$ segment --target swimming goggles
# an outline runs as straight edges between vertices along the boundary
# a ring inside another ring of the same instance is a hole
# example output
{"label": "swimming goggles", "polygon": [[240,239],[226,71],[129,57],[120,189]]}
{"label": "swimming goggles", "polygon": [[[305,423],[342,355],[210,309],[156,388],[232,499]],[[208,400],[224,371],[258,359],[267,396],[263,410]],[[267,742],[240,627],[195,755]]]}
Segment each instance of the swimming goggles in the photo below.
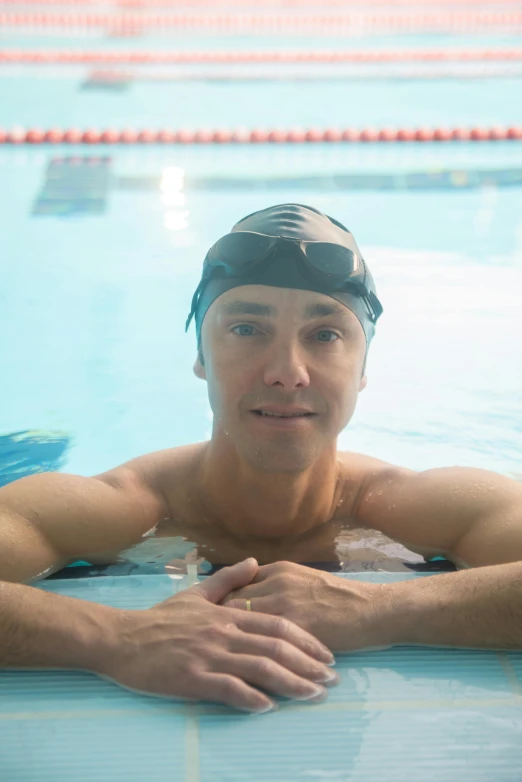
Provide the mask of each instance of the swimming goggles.
{"label": "swimming goggles", "polygon": [[[375,323],[383,311],[382,306],[374,292],[365,285],[366,272],[364,261],[349,248],[333,243],[272,236],[254,232],[241,232],[237,231],[220,238],[209,250],[204,261],[202,278],[193,296],[190,314],[186,323],[186,331],[198,306],[199,299],[207,282],[213,278],[247,278],[254,273],[258,275],[270,266],[277,254],[284,249],[299,250],[296,254],[301,273],[322,290],[353,290],[365,300],[371,321]],[[292,274],[289,269],[288,287],[292,287]]]}

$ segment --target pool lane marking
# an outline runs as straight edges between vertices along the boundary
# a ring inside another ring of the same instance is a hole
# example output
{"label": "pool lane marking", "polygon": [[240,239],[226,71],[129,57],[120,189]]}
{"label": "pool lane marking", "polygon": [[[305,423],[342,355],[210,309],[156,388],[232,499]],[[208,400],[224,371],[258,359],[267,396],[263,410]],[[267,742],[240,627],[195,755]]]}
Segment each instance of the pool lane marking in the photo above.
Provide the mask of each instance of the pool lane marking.
{"label": "pool lane marking", "polygon": [[522,684],[513,666],[513,665],[506,652],[496,652],[497,657],[510,686],[511,689],[515,696],[522,697]]}
{"label": "pool lane marking", "polygon": [[456,14],[452,11],[410,12],[406,11],[363,14],[349,11],[339,13],[309,12],[299,15],[289,12],[266,14],[262,12],[212,14],[170,12],[164,13],[130,12],[125,14],[80,12],[75,9],[67,13],[39,12],[0,11],[0,26],[15,27],[34,27],[38,29],[60,28],[68,30],[75,29],[107,29],[112,32],[140,32],[151,29],[172,30],[188,30],[195,33],[213,30],[246,34],[275,34],[279,32],[327,34],[339,35],[339,30],[354,35],[376,30],[410,33],[429,32],[460,32],[472,34],[476,31],[505,31],[515,35],[522,26],[522,14],[518,10],[503,12],[466,10]]}
{"label": "pool lane marking", "polygon": [[88,50],[77,51],[53,49],[36,50],[14,49],[0,50],[0,64],[87,64],[111,66],[124,64],[141,65],[197,65],[206,64],[237,65],[252,64],[256,65],[319,64],[406,64],[414,62],[439,64],[466,63],[516,62],[522,60],[522,48],[507,49],[467,50],[460,49],[438,50],[398,50],[354,51],[335,50],[317,51],[302,50],[292,51],[247,51],[223,52],[219,51],[173,52],[163,50],[156,52],[144,50],[128,51],[110,50],[106,51]]}
{"label": "pool lane marking", "polygon": [[38,128],[25,129],[18,126],[8,132],[0,127],[0,145],[39,145],[76,144],[131,145],[210,144],[246,144],[285,143],[299,144],[310,143],[398,143],[411,142],[416,143],[507,142],[522,141],[522,125],[506,127],[484,127],[384,128],[378,129],[369,127],[358,130],[353,128],[295,129],[274,128],[267,130],[261,128],[245,129],[215,129],[205,128],[193,130],[169,129],[154,130],[150,129],[137,130],[129,128],[122,130],[109,129],[102,130],[69,128],[65,129],[56,128],[45,130]]}
{"label": "pool lane marking", "polygon": [[[397,700],[368,702],[338,702],[314,704],[314,713],[327,712],[410,711],[428,709],[505,708],[522,706],[522,693],[502,698],[475,699],[471,698],[430,700]],[[156,710],[140,708],[130,709],[106,709],[39,711],[24,711],[0,714],[0,722],[12,721],[58,719],[93,719],[123,717],[132,717],[149,715],[158,716],[159,714],[186,717],[186,705],[179,705]],[[191,717],[200,719],[209,716],[227,716],[237,718],[238,713],[227,707],[214,707],[195,704],[191,706]],[[312,704],[287,703],[278,703],[279,710],[308,711]],[[190,746],[190,753],[194,753],[196,745],[196,724],[191,725]]]}

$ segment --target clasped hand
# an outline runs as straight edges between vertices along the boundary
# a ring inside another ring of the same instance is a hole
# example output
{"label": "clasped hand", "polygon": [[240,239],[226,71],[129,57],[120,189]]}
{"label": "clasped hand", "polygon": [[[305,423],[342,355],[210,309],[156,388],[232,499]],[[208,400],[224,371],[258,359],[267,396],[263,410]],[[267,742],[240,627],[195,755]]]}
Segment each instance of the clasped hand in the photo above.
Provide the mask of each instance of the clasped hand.
{"label": "clasped hand", "polygon": [[112,641],[99,653],[90,669],[133,690],[185,700],[211,700],[249,711],[260,712],[276,708],[276,704],[265,692],[293,699],[317,701],[326,698],[326,686],[336,685],[337,677],[329,666],[334,662],[331,652],[313,636],[283,617],[238,610],[220,605],[227,595],[251,583],[258,571],[257,561],[250,559],[220,571],[194,586],[146,610],[128,610],[104,609],[104,617],[109,616],[110,624],[104,631]]}
{"label": "clasped hand", "polygon": [[[345,580],[333,575],[288,562],[281,562],[261,567],[251,559],[219,571],[202,582],[146,610],[128,610],[104,609],[110,618],[109,644],[90,669],[133,690],[188,700],[212,700],[245,710],[258,712],[277,707],[266,692],[293,699],[318,701],[327,696],[325,686],[336,685],[338,678],[328,666],[334,661],[330,650],[343,652],[365,648],[382,648],[383,636],[380,607],[384,602],[384,586]],[[251,611],[245,611],[247,598],[252,602]]]}
{"label": "clasped hand", "polygon": [[220,604],[228,607],[245,610],[250,599],[251,611],[285,617],[315,637],[333,651],[344,652],[372,648],[385,648],[391,644],[387,642],[382,620],[387,600],[385,586],[340,578],[335,575],[289,562],[278,562],[260,567],[251,583],[230,593]]}

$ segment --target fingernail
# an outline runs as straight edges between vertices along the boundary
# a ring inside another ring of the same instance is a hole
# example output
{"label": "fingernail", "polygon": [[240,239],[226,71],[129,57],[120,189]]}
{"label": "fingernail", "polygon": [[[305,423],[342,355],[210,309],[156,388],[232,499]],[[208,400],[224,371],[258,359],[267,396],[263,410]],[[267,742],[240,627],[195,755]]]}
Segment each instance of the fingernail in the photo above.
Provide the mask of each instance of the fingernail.
{"label": "fingernail", "polygon": [[313,681],[326,683],[327,682],[331,682],[338,679],[338,675],[333,671],[329,671],[322,674],[313,679],[315,680]]}
{"label": "fingernail", "polygon": [[328,665],[331,666],[335,665],[335,659],[333,655],[330,651],[330,650],[325,647],[323,647],[322,652],[322,658],[323,656],[322,662],[323,662]]}
{"label": "fingernail", "polygon": [[297,700],[304,701],[319,697],[321,695],[326,695],[326,691],[323,687],[317,686],[318,687],[312,686],[314,687],[310,687],[308,693],[296,697]]}
{"label": "fingernail", "polygon": [[252,711],[251,714],[254,715],[267,713],[267,712],[276,710],[278,708],[276,704],[274,703],[261,708],[257,710]]}

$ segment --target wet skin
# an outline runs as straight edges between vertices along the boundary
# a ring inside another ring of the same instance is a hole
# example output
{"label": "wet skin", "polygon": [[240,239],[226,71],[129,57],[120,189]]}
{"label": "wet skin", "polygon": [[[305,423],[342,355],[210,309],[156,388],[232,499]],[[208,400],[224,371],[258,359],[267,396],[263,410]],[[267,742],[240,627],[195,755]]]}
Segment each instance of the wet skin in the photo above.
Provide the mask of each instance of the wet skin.
{"label": "wet skin", "polygon": [[[164,499],[165,519],[153,530],[147,530],[145,541],[125,550],[124,558],[161,561],[203,558],[212,564],[229,564],[253,555],[262,564],[282,560],[298,562],[344,562],[343,569],[402,569],[401,560],[417,562],[434,553],[433,548],[410,545],[407,551],[362,518],[359,512],[363,495],[374,477],[390,470],[390,482],[413,472],[365,455],[336,451],[337,436],[353,416],[359,392],[365,388],[367,380],[363,370],[366,347],[364,332],[354,313],[330,297],[312,292],[248,284],[226,292],[212,304],[203,322],[202,341],[203,364],[199,356],[194,367],[195,374],[207,383],[210,403],[214,415],[211,441],[146,455],[129,463]],[[114,561],[115,551],[90,556],[92,561]],[[299,412],[299,417],[263,416],[263,412]]]}

